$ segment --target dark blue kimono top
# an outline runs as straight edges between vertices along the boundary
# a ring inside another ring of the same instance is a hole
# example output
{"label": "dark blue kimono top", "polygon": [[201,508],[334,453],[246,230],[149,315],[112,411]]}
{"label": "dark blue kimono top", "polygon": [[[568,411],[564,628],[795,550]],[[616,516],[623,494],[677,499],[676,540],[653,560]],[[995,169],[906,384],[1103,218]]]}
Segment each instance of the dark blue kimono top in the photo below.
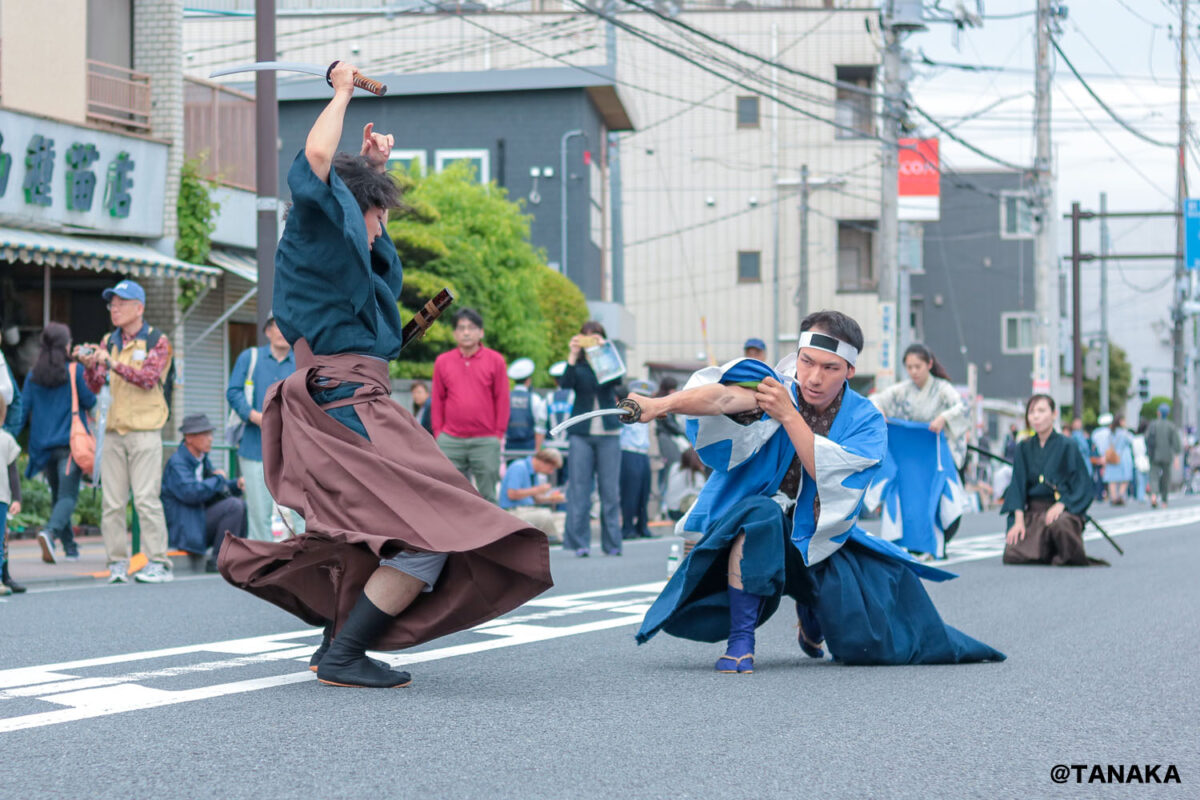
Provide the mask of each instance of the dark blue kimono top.
{"label": "dark blue kimono top", "polygon": [[302,149],[287,174],[293,202],[276,254],[273,311],[280,330],[290,343],[305,337],[315,355],[365,354],[391,361],[398,355],[402,340],[402,325],[397,303],[402,285],[402,266],[393,244],[386,232],[377,237],[369,250],[362,213],[354,197],[332,168],[327,185],[315,175]]}

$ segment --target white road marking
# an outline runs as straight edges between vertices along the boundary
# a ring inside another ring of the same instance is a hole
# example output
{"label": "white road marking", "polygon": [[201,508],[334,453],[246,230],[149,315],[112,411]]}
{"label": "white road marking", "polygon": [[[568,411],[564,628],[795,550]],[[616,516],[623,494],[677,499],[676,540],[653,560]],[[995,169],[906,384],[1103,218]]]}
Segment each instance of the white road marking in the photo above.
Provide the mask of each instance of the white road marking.
{"label": "white road marking", "polygon": [[[32,699],[67,707],[0,719],[2,733],[184,703],[315,680],[309,670],[180,690],[168,690],[142,684],[152,680],[292,660],[307,662],[314,645],[301,646],[293,640],[320,636],[319,628],[277,634],[123,654],[0,671],[0,700]],[[525,606],[548,610],[515,614],[485,623],[469,631],[488,637],[482,640],[417,652],[372,653],[396,666],[415,664],[638,624],[665,582],[656,582],[546,598],[536,598]],[[89,668],[202,654],[217,653],[236,657],[129,672],[112,676],[91,676],[76,674]],[[533,623],[586,613],[604,615],[608,617],[573,625],[542,625]]]}

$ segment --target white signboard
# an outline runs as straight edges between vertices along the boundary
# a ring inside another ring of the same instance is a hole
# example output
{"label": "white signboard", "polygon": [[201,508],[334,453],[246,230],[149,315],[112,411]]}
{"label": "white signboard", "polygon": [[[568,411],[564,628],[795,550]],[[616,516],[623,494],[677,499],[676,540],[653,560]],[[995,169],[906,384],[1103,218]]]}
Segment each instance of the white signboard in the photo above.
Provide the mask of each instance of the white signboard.
{"label": "white signboard", "polygon": [[18,226],[87,231],[104,234],[154,238],[162,237],[167,155],[166,144],[0,109],[0,221]]}
{"label": "white signboard", "polygon": [[1050,377],[1049,348],[1044,345],[1039,345],[1034,348],[1033,357],[1032,386],[1032,392],[1036,394],[1047,394],[1050,390]]}
{"label": "white signboard", "polygon": [[894,382],[896,373],[895,355],[896,325],[896,304],[892,302],[882,302],[879,306],[881,323],[879,349],[879,369],[876,375],[876,385],[882,388],[890,385]]}

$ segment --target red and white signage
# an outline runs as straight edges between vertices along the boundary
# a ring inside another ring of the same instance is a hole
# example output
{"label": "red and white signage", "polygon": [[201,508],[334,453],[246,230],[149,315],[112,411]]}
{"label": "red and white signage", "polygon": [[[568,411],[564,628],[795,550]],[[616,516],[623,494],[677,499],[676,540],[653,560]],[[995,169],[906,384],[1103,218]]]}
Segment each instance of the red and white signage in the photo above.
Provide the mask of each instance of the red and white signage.
{"label": "red and white signage", "polygon": [[937,221],[940,217],[940,170],[937,139],[899,139],[899,191],[898,218],[903,221]]}

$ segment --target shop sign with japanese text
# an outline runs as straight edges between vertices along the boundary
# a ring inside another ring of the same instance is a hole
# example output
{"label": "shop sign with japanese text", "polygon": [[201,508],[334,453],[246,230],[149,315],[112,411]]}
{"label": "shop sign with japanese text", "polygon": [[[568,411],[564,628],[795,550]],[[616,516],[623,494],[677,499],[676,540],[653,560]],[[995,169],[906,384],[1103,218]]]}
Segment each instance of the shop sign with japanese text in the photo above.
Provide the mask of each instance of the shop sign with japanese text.
{"label": "shop sign with japanese text", "polygon": [[0,109],[0,219],[6,224],[152,238],[162,237],[167,148],[165,144]]}

